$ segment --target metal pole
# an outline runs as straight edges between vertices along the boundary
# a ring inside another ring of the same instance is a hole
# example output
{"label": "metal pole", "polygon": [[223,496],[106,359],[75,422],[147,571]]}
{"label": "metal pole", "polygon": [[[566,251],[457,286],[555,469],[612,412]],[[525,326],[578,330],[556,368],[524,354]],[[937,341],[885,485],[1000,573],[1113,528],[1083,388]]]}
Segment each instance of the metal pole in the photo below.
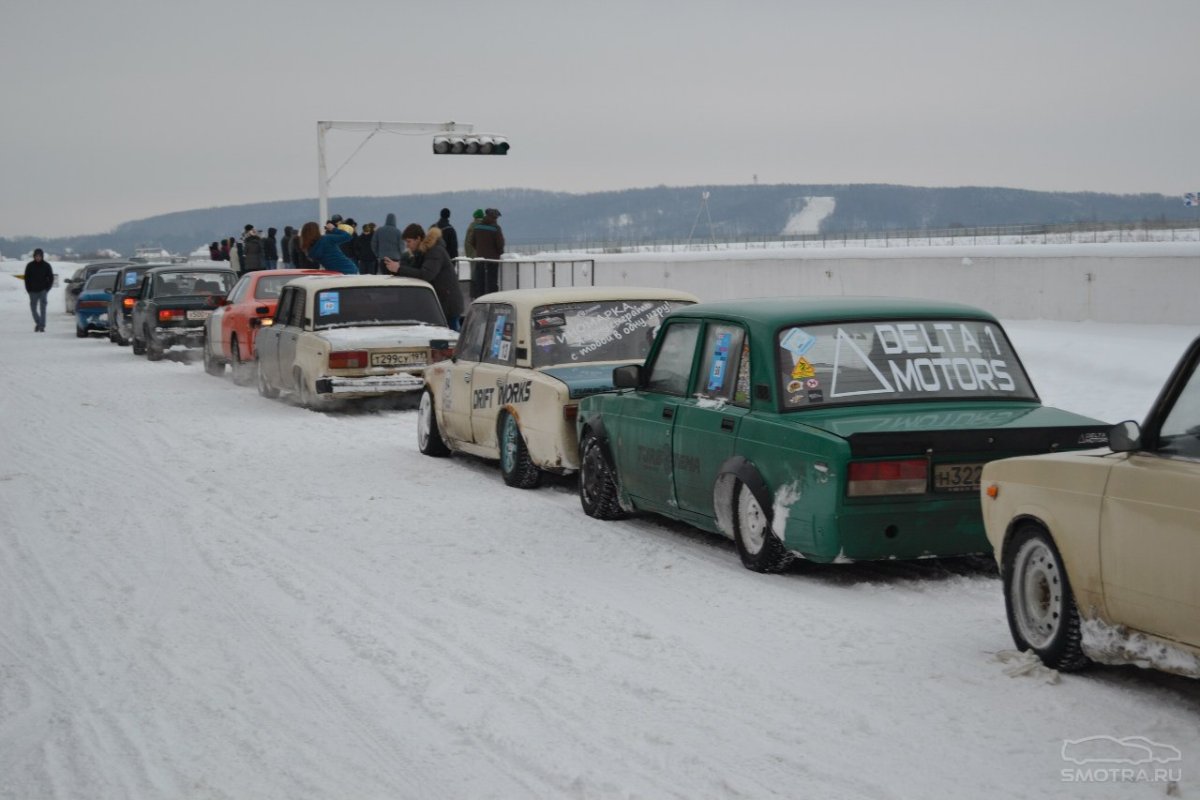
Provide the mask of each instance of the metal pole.
{"label": "metal pole", "polygon": [[331,126],[330,122],[318,121],[317,126],[318,150],[318,177],[319,197],[318,224],[322,224],[328,217],[328,181],[326,161],[325,138],[325,133]]}

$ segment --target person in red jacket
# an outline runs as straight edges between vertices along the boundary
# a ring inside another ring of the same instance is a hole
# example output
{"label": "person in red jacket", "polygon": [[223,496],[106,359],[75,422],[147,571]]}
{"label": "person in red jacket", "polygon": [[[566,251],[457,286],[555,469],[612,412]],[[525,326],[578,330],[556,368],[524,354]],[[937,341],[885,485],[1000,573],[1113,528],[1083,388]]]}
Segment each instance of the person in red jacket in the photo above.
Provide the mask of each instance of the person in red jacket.
{"label": "person in red jacket", "polygon": [[54,282],[54,275],[51,265],[44,260],[44,251],[39,248],[34,250],[32,261],[27,264],[24,273],[25,287],[29,297],[31,311],[35,324],[35,332],[45,332],[48,293]]}

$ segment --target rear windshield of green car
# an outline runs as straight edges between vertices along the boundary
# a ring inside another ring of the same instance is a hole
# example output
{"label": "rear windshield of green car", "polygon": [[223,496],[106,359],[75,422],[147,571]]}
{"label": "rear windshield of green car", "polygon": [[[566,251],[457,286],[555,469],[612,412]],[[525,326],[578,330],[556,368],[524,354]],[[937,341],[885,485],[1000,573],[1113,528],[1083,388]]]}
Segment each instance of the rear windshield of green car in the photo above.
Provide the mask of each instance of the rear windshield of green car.
{"label": "rear windshield of green car", "polygon": [[530,317],[533,344],[531,361],[534,368],[563,364],[609,361],[644,361],[663,317],[670,312],[691,303],[671,300],[605,300],[537,306]]}
{"label": "rear windshield of green car", "polygon": [[782,329],[776,339],[777,379],[784,409],[900,401],[979,400],[1036,400],[1036,394],[1002,329],[990,321],[972,320],[878,321],[793,326]]}

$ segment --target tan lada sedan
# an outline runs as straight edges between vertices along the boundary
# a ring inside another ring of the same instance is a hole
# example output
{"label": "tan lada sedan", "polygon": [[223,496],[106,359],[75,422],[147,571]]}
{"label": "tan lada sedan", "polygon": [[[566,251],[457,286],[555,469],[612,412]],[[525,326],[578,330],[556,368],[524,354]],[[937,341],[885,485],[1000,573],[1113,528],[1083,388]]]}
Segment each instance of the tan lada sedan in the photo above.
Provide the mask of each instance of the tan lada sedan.
{"label": "tan lada sedan", "polygon": [[509,485],[524,489],[539,485],[543,471],[566,475],[579,469],[578,439],[574,423],[580,398],[613,389],[612,376],[614,366],[643,362],[662,318],[675,308],[699,302],[691,293],[664,289],[629,287],[562,287],[503,291],[476,298],[467,311],[454,359],[431,365],[424,373],[425,388],[419,406],[418,447],[425,455],[444,456],[453,451],[498,460],[502,476]]}
{"label": "tan lada sedan", "polygon": [[1141,426],[1131,420],[1114,426],[1105,449],[999,460],[985,465],[981,482],[983,518],[1001,570],[1011,633],[1019,649],[1033,651],[1049,666],[1063,670],[1079,669],[1092,662],[1127,663],[1200,678],[1200,372],[1199,338],[1187,350]]}

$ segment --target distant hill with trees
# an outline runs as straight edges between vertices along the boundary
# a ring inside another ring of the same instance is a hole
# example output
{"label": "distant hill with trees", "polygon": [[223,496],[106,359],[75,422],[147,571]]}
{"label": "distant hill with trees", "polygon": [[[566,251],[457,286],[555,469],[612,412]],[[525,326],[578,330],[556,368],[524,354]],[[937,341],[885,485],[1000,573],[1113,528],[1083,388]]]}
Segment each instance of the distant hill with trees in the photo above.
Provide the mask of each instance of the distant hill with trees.
{"label": "distant hill with trees", "polygon": [[[1183,206],[1181,198],[1158,194],[1123,195],[1086,192],[1051,192],[989,187],[928,188],[882,184],[824,185],[781,184],[647,188],[579,194],[523,189],[471,191],[385,197],[331,197],[330,212],[381,225],[388,213],[396,213],[400,226],[414,221],[426,226],[437,219],[440,208],[449,207],[461,238],[475,208],[496,207],[502,211],[501,223],[510,245],[578,246],[698,239],[775,238],[786,232],[828,234],[995,226],[1082,223],[1169,223],[1197,219],[1197,209]],[[239,233],[248,222],[260,228],[294,226],[317,217],[316,199],[257,203],[168,213],[121,224],[111,232],[72,237],[0,239],[0,251],[12,257],[38,246],[57,254],[113,250],[129,256],[136,247],[157,246],[180,254]]]}

